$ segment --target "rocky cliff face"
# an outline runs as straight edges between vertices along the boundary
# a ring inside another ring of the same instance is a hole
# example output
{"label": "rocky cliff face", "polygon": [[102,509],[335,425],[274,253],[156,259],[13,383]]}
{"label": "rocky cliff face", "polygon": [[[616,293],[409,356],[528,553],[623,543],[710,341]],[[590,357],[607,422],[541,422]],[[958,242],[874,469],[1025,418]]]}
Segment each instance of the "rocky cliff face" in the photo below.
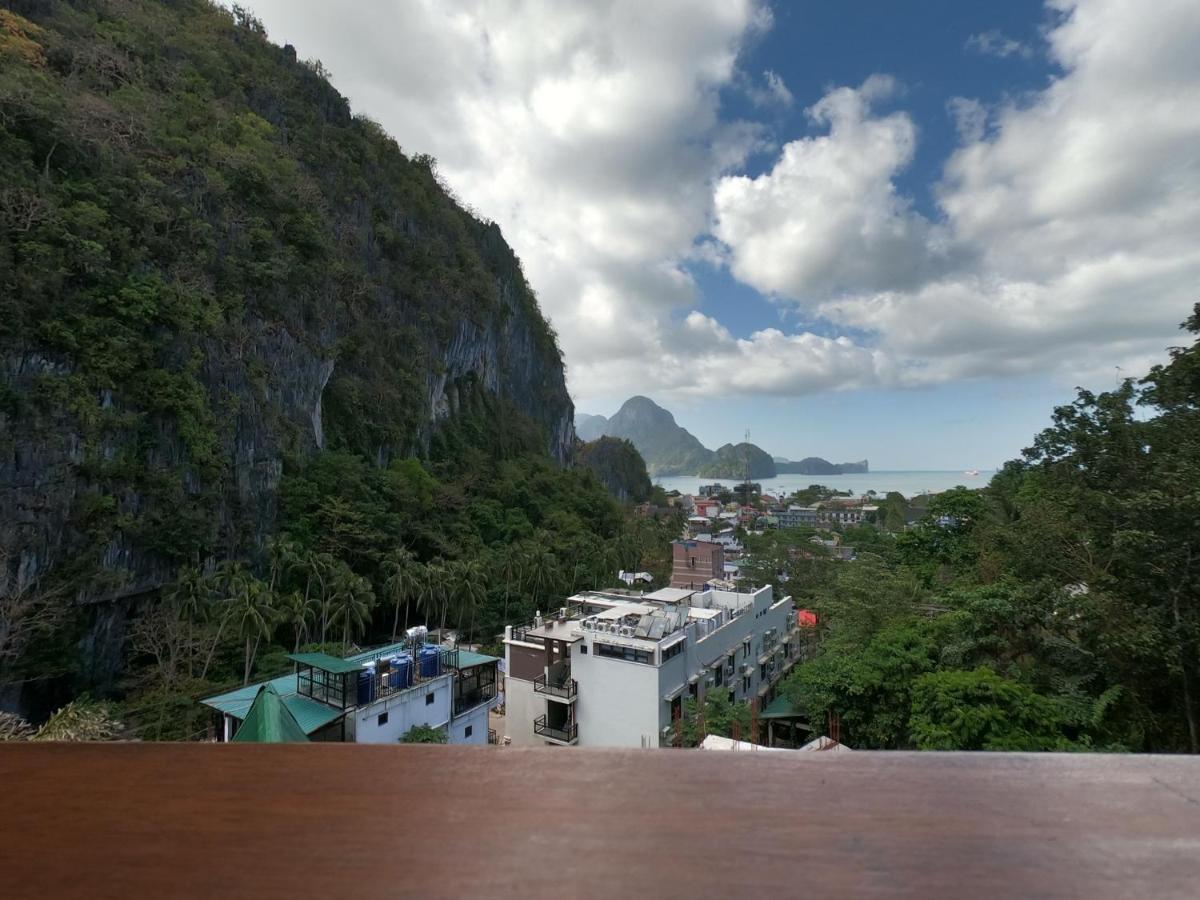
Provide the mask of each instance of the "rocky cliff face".
{"label": "rocky cliff face", "polygon": [[432,159],[407,157],[372,121],[356,117],[317,67],[298,62],[294,49],[270,45],[257,24],[204,2],[68,4],[21,0],[5,23],[17,53],[0,50],[0,279],[0,593],[48,581],[64,586],[77,604],[94,610],[85,643],[100,671],[116,663],[122,609],[171,580],[179,568],[259,555],[275,528],[278,486],[284,469],[328,448],[358,453],[380,465],[426,450],[468,392],[483,389],[538,426],[546,452],[565,465],[574,449],[573,412],[555,339],[498,228],[464,211],[439,183]]}
{"label": "rocky cliff face", "polygon": [[712,452],[706,448],[689,432],[677,424],[672,414],[646,397],[636,396],[626,401],[622,407],[604,424],[603,435],[629,440],[634,445],[645,461],[648,471],[653,475],[693,474],[712,458]]}

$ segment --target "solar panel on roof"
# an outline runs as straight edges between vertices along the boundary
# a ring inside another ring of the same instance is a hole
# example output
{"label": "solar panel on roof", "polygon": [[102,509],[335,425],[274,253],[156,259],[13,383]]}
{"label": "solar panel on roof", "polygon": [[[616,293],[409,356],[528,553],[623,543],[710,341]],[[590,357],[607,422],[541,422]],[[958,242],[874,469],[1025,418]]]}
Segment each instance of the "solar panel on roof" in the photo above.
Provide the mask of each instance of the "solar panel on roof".
{"label": "solar panel on roof", "polygon": [[648,636],[651,640],[657,640],[662,638],[666,632],[667,621],[663,618],[657,616],[653,618]]}
{"label": "solar panel on roof", "polygon": [[635,629],[634,636],[636,637],[643,638],[647,636],[652,622],[652,617],[648,616],[643,616],[638,623]]}

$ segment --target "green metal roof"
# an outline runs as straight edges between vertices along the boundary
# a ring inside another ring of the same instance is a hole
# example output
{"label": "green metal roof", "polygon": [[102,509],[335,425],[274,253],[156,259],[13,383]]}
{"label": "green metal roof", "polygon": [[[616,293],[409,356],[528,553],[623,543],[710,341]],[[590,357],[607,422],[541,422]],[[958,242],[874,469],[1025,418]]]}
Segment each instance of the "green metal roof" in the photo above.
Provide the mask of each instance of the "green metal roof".
{"label": "green metal roof", "polygon": [[783,696],[779,696],[759,713],[759,718],[794,718],[804,715],[803,712],[795,709],[787,698]]}
{"label": "green metal roof", "polygon": [[289,742],[308,742],[308,737],[278,692],[269,682],[260,686],[257,695],[241,725],[231,740],[235,742],[280,743]]}
{"label": "green metal roof", "polygon": [[358,671],[361,667],[360,663],[351,659],[342,659],[323,653],[304,653],[290,654],[288,658],[298,663],[320,669],[327,672],[338,674]]}
{"label": "green metal roof", "polygon": [[[220,695],[203,699],[201,703],[243,720],[263,683],[256,683],[239,688]],[[296,693],[296,673],[289,673],[271,680],[266,684],[271,684],[281,696],[286,697]]]}
{"label": "green metal roof", "polygon": [[344,711],[296,693],[296,673],[290,673],[263,683],[250,685],[216,696],[204,699],[202,703],[241,720],[246,719],[261,687],[269,684],[281,696],[284,704],[306,734],[310,734],[340,717]]}
{"label": "green metal roof", "polygon": [[458,650],[458,662],[459,668],[468,668],[485,664],[498,662],[499,658],[467,650]]}
{"label": "green metal roof", "polygon": [[283,698],[287,707],[306,734],[310,734],[341,717],[345,712],[337,708],[298,694]]}

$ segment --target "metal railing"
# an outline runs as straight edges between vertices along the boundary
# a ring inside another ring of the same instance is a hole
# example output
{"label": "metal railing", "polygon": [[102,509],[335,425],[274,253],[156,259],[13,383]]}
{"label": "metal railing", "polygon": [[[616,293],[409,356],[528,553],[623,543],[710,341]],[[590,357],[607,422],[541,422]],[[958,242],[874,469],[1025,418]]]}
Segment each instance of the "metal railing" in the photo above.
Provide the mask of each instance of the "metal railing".
{"label": "metal railing", "polygon": [[496,745],[499,743],[498,734],[495,729],[489,729],[487,736],[487,743],[490,745]]}
{"label": "metal railing", "polygon": [[546,715],[541,715],[534,720],[533,730],[536,734],[566,743],[571,743],[577,740],[577,724],[567,724],[565,728],[556,728],[546,724]]}
{"label": "metal railing", "polygon": [[546,694],[557,697],[568,699],[573,699],[577,693],[577,682],[573,679],[568,678],[564,684],[547,684],[547,675],[543,674],[536,677],[533,682],[535,692]]}

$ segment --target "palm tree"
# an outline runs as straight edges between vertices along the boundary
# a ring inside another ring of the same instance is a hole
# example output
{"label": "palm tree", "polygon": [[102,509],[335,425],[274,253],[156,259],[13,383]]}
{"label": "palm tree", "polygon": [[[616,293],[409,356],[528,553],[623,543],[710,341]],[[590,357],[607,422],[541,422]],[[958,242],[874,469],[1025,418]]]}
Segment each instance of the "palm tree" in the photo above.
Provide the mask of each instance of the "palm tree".
{"label": "palm tree", "polygon": [[397,640],[400,610],[401,605],[405,605],[405,631],[408,625],[408,602],[421,590],[420,573],[417,566],[414,554],[406,548],[401,547],[393,551],[384,561],[383,568],[387,576],[384,586],[387,595],[394,605],[394,616],[392,634],[392,642]]}
{"label": "palm tree", "polygon": [[239,635],[244,639],[244,685],[248,683],[254,657],[261,639],[265,637],[269,638],[277,619],[276,597],[265,582],[253,577],[244,577],[231,582],[233,588],[226,600],[230,608],[230,617],[237,622]]}
{"label": "palm tree", "polygon": [[504,584],[504,596],[503,621],[505,625],[509,624],[509,602],[513,584],[519,582],[521,573],[522,556],[513,546],[500,550],[502,555],[498,573]]}
{"label": "palm tree", "polygon": [[421,607],[426,619],[426,623],[430,624],[438,614],[442,612],[442,625],[444,629],[445,617],[444,603],[448,597],[448,568],[444,560],[437,558],[424,566],[424,576],[422,580],[421,599]]}
{"label": "palm tree", "polygon": [[474,560],[468,561],[460,560],[450,564],[450,582],[456,602],[458,618],[458,626],[461,633],[464,612],[470,610],[470,626],[473,633],[476,612],[479,605],[486,596],[486,574],[479,562]]}
{"label": "palm tree", "polygon": [[276,592],[279,588],[281,579],[289,571],[294,568],[300,552],[299,545],[284,536],[276,536],[267,541],[267,552],[269,564],[269,589]]}
{"label": "palm tree", "polygon": [[280,608],[281,614],[294,631],[294,653],[299,652],[299,648],[304,638],[309,636],[309,622],[315,620],[320,610],[320,605],[316,598],[308,597],[299,591],[293,591],[281,599]]}
{"label": "palm tree", "polygon": [[[306,579],[305,594],[306,598],[311,596],[312,589],[316,587],[321,616],[320,643],[325,643],[329,614],[329,596],[332,582],[339,573],[339,562],[331,554],[309,551],[301,556],[298,565],[304,570]],[[349,570],[342,564],[341,569]]]}
{"label": "palm tree", "polygon": [[526,561],[526,572],[531,591],[534,608],[538,608],[538,599],[543,590],[552,589],[557,580],[558,572],[558,562],[555,556],[547,547],[545,542],[540,541],[530,551]]}
{"label": "palm tree", "polygon": [[[217,571],[209,582],[210,586],[215,585],[221,599],[219,624],[210,644],[204,665],[199,677],[202,681],[206,676],[226,626],[233,617],[234,607],[230,600],[242,591],[246,582],[251,576],[242,563],[235,561],[227,561],[218,566]],[[211,608],[206,602],[203,615],[207,618]]]}
{"label": "palm tree", "polygon": [[343,653],[347,650],[352,636],[356,636],[366,627],[375,599],[374,593],[367,579],[347,571],[334,580],[330,594],[330,624],[341,624]]}

